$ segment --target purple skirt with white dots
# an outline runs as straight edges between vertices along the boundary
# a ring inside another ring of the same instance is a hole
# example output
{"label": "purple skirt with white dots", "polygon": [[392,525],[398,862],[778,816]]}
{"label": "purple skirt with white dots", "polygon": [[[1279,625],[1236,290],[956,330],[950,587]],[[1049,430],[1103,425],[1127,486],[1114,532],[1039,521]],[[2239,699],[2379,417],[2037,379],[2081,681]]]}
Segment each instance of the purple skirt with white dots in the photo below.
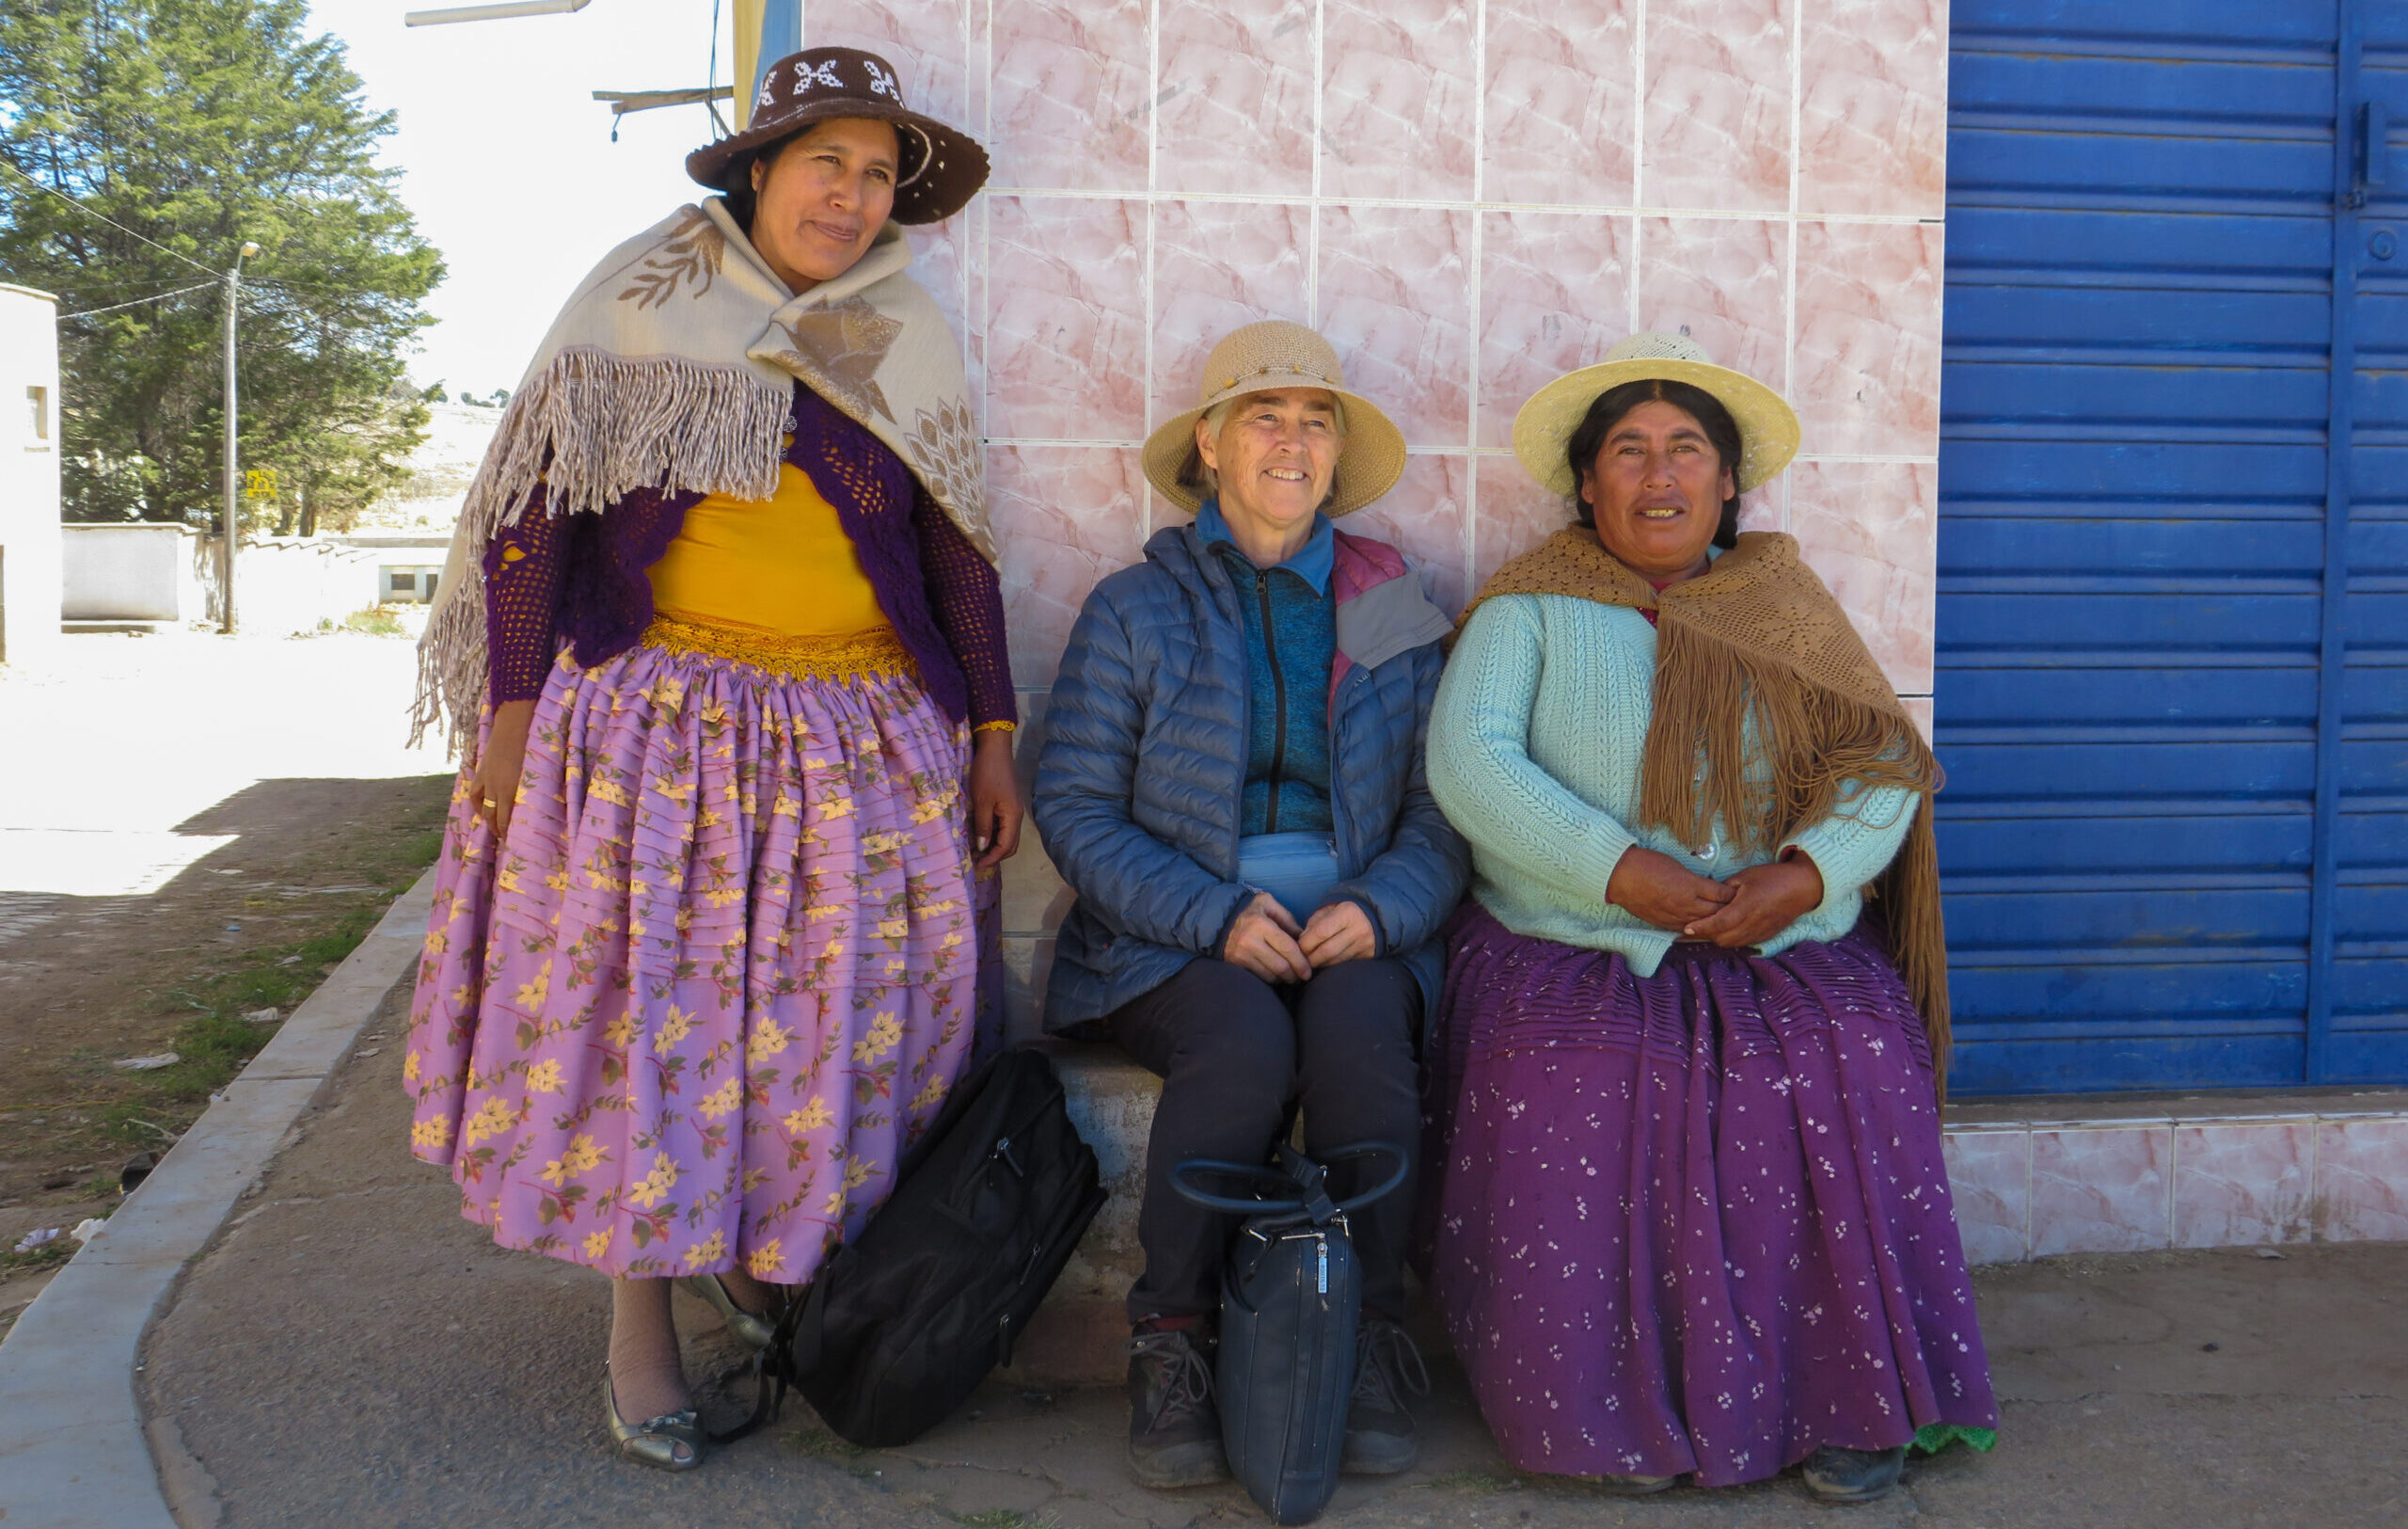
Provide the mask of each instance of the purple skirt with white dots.
{"label": "purple skirt with white dots", "polygon": [[1569,1474],[1679,1475],[1716,1487],[1769,1477],[1827,1443],[1866,1450],[1901,1446],[1930,1423],[1994,1429],[1996,1408],[1947,1183],[1927,1044],[1909,995],[1872,929],[1761,958],[1694,943],[1676,946],[1652,979],[1636,977],[1624,957],[1518,935],[1470,901],[1450,927],[1450,970],[1431,1045],[1419,1252],[1453,1344],[1505,1457],[1519,1470]]}

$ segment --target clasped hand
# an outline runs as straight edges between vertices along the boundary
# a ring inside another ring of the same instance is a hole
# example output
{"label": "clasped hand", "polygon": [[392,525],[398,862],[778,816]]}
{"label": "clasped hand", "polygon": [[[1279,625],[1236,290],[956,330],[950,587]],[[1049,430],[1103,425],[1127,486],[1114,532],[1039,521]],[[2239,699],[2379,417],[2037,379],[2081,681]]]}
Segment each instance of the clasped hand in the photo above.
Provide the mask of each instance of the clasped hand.
{"label": "clasped hand", "polygon": [[1823,900],[1823,884],[1818,868],[1804,855],[1742,869],[1721,883],[1697,874],[1664,853],[1635,846],[1623,853],[1609,880],[1606,900],[1652,925],[1731,949],[1763,945]]}
{"label": "clasped hand", "polygon": [[1377,952],[1377,938],[1361,905],[1351,900],[1335,901],[1317,909],[1302,927],[1275,898],[1259,891],[1232,923],[1224,944],[1222,958],[1271,983],[1308,980],[1313,972],[1346,961],[1370,958]]}

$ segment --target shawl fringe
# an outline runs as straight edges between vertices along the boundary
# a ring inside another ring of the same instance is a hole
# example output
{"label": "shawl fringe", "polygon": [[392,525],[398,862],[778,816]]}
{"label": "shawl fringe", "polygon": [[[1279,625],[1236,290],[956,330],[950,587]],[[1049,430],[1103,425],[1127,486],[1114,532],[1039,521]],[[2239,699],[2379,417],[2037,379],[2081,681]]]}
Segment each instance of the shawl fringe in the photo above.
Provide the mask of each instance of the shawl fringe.
{"label": "shawl fringe", "polygon": [[791,396],[747,366],[715,366],[678,357],[626,358],[582,347],[563,350],[514,394],[467,495],[444,577],[444,594],[421,643],[421,664],[411,716],[411,745],[443,724],[456,748],[474,738],[488,671],[482,550],[499,530],[517,521],[537,484],[547,486],[547,514],[599,513],[638,488],[665,486],[759,501],[773,496]]}

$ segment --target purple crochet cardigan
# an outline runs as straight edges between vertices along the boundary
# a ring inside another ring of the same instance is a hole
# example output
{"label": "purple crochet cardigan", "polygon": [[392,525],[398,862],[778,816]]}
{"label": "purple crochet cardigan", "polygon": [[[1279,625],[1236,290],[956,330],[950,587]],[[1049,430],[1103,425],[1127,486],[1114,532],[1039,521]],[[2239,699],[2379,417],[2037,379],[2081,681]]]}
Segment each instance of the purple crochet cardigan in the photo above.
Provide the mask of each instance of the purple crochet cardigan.
{"label": "purple crochet cardigan", "polygon": [[[947,716],[977,725],[1017,722],[997,572],[927,494],[889,447],[810,390],[797,384],[785,460],[809,474],[859,553],[880,608],[913,658],[927,693]],[[634,646],[655,615],[647,569],[664,554],[700,494],[642,488],[615,502],[606,516],[547,514],[539,486],[517,522],[499,531],[483,551],[491,699],[496,703],[538,697],[563,638],[582,666],[600,664]]]}

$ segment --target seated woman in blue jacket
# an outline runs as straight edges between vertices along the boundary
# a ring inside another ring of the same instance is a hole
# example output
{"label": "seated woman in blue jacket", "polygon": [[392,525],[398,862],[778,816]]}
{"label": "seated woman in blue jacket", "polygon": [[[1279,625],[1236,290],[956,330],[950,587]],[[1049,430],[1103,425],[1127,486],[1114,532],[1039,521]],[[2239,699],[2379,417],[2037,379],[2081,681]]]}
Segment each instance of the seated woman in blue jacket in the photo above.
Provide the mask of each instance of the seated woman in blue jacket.
{"label": "seated woman in blue jacket", "polygon": [[[1139,1231],[1146,1268],[1131,1291],[1131,1455],[1138,1481],[1158,1488],[1201,1485],[1226,1476],[1208,1350],[1229,1223],[1178,1198],[1167,1176],[1184,1159],[1262,1160],[1299,1105],[1307,1154],[1362,1140],[1418,1143],[1417,1043],[1441,972],[1438,933],[1467,882],[1468,851],[1434,805],[1422,772],[1424,738],[1450,626],[1394,549],[1331,525],[1392,487],[1405,462],[1402,434],[1372,404],[1345,389],[1334,351],[1310,328],[1272,321],[1235,330],[1207,358],[1199,406],[1168,422],[1146,443],[1145,468],[1160,497],[1196,518],[1154,534],[1142,562],[1100,581],[1075,623],[1052,696],[1034,807],[1048,852],[1078,898],[1060,931],[1044,1018],[1052,1032],[1103,1030],[1165,1081],[1151,1133]],[[1415,1425],[1400,1395],[1405,1371],[1419,1369],[1401,1329],[1404,1245],[1413,1199],[1410,1182],[1352,1219],[1364,1287],[1363,1338],[1342,1464],[1364,1473],[1404,1471],[1418,1457]],[[1350,1193],[1347,1164],[1331,1177]]]}

